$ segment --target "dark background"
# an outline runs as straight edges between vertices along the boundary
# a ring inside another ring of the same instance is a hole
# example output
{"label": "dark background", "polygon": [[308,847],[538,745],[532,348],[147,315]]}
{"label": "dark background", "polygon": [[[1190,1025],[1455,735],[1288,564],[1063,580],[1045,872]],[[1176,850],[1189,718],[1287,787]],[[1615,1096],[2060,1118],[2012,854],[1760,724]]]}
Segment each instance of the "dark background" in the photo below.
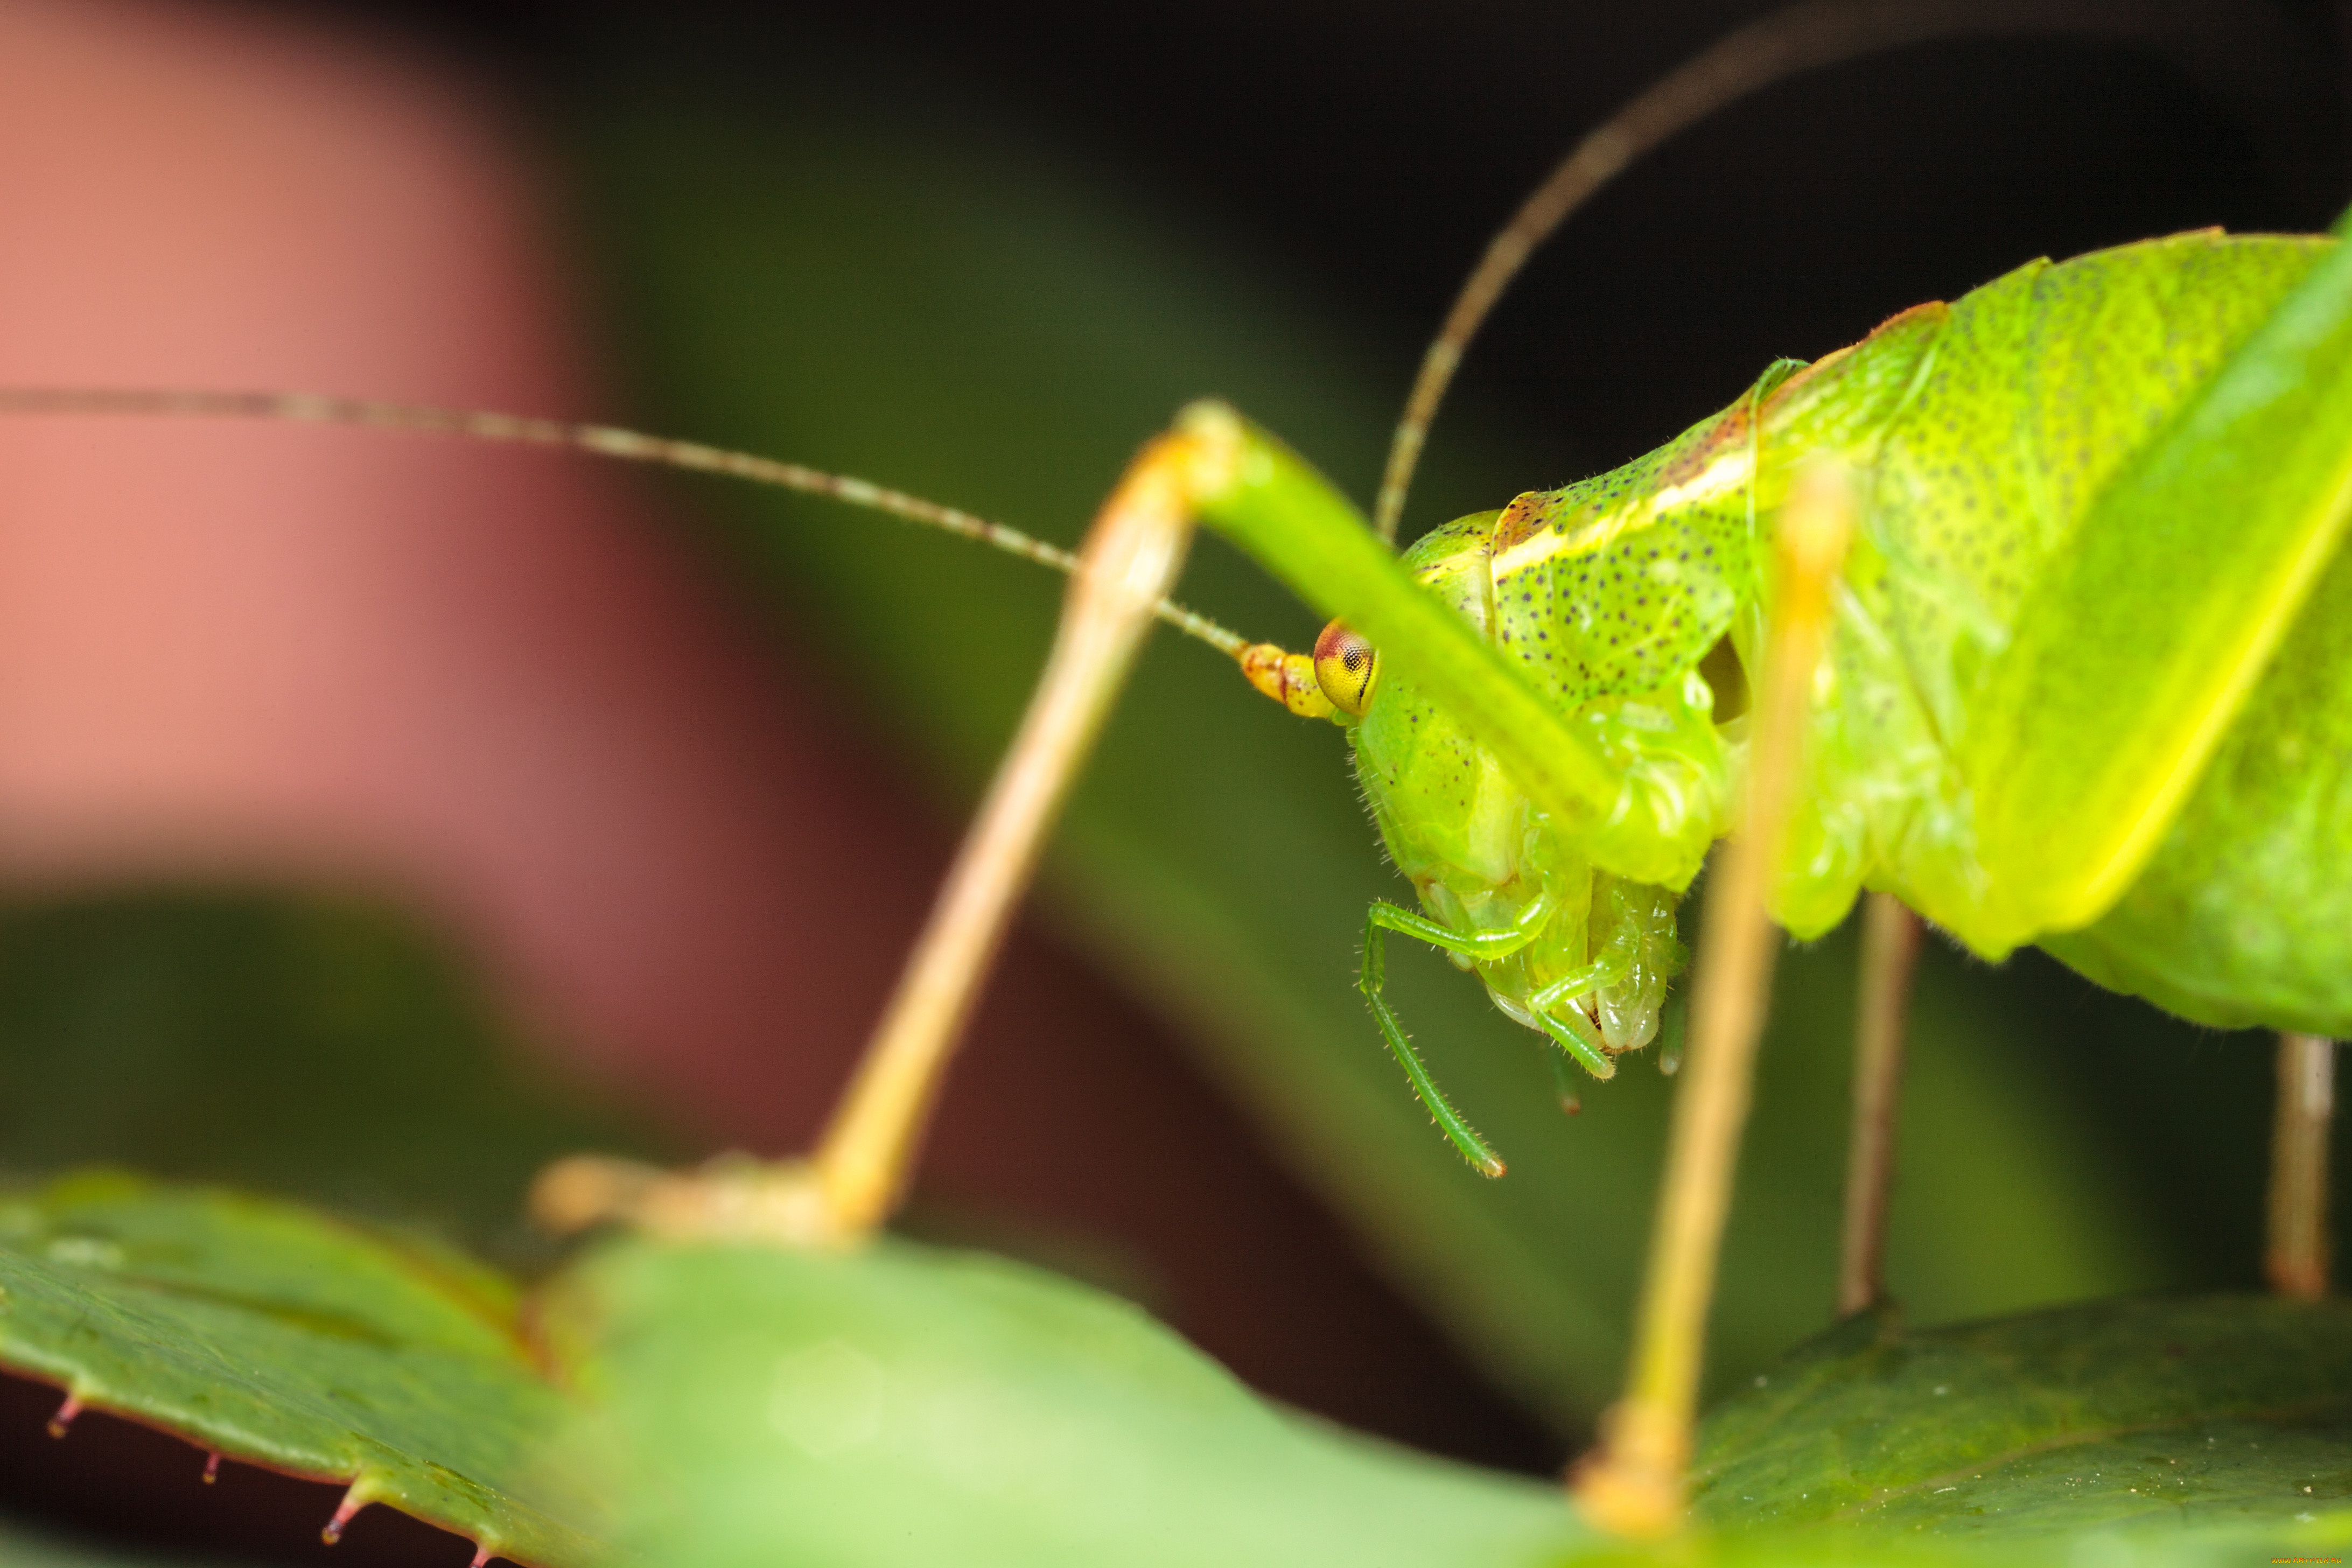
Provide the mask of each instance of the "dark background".
{"label": "dark background", "polygon": [[[1696,417],[1692,385],[1727,398],[1775,354],[1813,357],[1920,299],[1955,295],[2038,253],[2060,256],[2205,224],[2243,230],[2320,228],[2341,208],[2348,145],[2337,11],[2321,3],[2252,6],[2147,5],[2138,37],[1990,37],[1926,44],[1790,79],[1688,132],[1620,179],[1532,266],[1472,358],[1464,383],[1499,392],[1588,463],[1622,461]],[[1013,118],[1247,239],[1383,330],[1401,394],[1428,335],[1485,239],[1573,141],[1650,82],[1768,5],[1696,3],[1583,5],[1202,5],[1154,10],[1040,3],[971,7],[893,1],[853,6],[354,4],[334,7],[462,50],[554,116],[614,73],[676,76],[750,109],[813,58],[875,69],[912,100],[946,95]]]}

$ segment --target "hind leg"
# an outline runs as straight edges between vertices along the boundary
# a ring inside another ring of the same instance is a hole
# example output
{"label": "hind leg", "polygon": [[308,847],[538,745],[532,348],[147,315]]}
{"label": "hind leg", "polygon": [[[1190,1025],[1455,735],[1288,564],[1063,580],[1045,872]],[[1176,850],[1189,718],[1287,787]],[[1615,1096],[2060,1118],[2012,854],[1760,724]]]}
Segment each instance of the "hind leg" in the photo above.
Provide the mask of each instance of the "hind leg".
{"label": "hind leg", "polygon": [[1856,1011],[1854,1079],[1837,1301],[1841,1317],[1867,1310],[1884,1298],[1883,1258],[1887,1200],[1891,1184],[1911,979],[1922,932],[1920,918],[1889,894],[1873,892],[1865,900],[1861,979]]}
{"label": "hind leg", "polygon": [[2319,1036],[2283,1033],[2277,1047],[2278,1098],[2273,1134],[2264,1270],[2274,1291],[2293,1297],[2315,1300],[2326,1294],[2328,1279],[2327,1193],[2328,1138],[2333,1118],[2335,1043]]}
{"label": "hind leg", "polygon": [[1804,473],[1777,522],[1780,591],[1755,710],[1746,826],[1723,847],[1712,874],[1692,1003],[1688,1059],[1679,1080],[1626,1394],[1603,1418],[1601,1444],[1579,1466],[1571,1482],[1585,1517],[1616,1533],[1652,1537],[1669,1533],[1682,1522],[1706,1318],[1778,943],[1766,910],[1766,892],[1792,814],[1808,700],[1832,614],[1832,592],[1854,521],[1854,498],[1843,470],[1824,466]]}

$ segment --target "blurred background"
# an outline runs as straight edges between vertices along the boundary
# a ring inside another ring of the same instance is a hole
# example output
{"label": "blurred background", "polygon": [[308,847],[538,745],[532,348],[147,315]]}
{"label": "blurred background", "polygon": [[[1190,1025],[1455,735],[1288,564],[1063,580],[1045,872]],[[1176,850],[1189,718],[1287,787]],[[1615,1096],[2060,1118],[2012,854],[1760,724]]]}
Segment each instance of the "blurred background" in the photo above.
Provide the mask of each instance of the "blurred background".
{"label": "blurred background", "polygon": [[[315,428],[41,419],[0,427],[0,1165],[27,1171],[96,1161],[260,1184],[457,1234],[525,1270],[552,1256],[515,1218],[522,1184],[551,1154],[592,1145],[672,1159],[802,1148],[848,1066],[1043,656],[1058,585],[1029,566],[838,509],[541,455]],[[1134,447],[1192,395],[1228,395],[1364,499],[1425,338],[1487,235],[1576,136],[1758,5],[1198,5],[1160,14],[1073,5],[213,5],[0,0],[0,384],[293,388],[626,422],[863,474],[1070,542]],[[1351,988],[1364,902],[1396,896],[1330,728],[1289,720],[1206,651],[1163,637],[1146,656],[958,1068],[905,1229],[1029,1258],[1135,1297],[1270,1394],[1438,1453],[1535,1471],[1557,1467],[1614,1388],[1668,1087],[1644,1061],[1560,1118],[1538,1046],[1433,954],[1393,958],[1395,997],[1442,1080],[1512,1162],[1499,1184],[1467,1173],[1408,1095]],[[1475,350],[1433,441],[1408,530],[1627,460],[1727,403],[1775,356],[1812,357],[2022,262],[2190,227],[2320,228],[2352,188],[2339,16],[2326,5],[2179,4],[2029,13],[2019,33],[1918,47],[1785,82],[1639,163],[1540,256]],[[1891,1272],[1908,1313],[1933,1321],[2119,1291],[2256,1288],[2270,1051],[2103,994],[2033,953],[1993,970],[1937,946],[1924,966]],[[1828,1321],[1853,964],[1844,932],[1793,957],[1782,979],[1717,1310],[1714,1376],[1728,1384]],[[88,1419],[51,1445],[39,1389],[0,1388],[0,1504],[83,1528],[307,1561],[323,1508],[296,1484],[235,1472],[206,1492],[175,1445]],[[1184,596],[1252,636],[1304,644],[1316,620],[1209,541]],[[333,1561],[463,1562],[460,1545],[371,1510]]]}

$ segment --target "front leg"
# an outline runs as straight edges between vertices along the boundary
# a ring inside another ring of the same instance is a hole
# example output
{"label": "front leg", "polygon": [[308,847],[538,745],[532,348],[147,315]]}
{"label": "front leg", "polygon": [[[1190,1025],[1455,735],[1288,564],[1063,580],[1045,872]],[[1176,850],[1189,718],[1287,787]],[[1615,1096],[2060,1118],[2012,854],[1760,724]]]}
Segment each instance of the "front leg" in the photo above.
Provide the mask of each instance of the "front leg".
{"label": "front leg", "polygon": [[1549,911],[1546,900],[1538,899],[1512,928],[1466,935],[1382,900],[1372,902],[1368,913],[1359,986],[1388,1046],[1406,1073],[1415,1093],[1464,1158],[1483,1175],[1498,1178],[1507,1173],[1505,1163],[1444,1097],[1408,1038],[1394,1010],[1384,999],[1384,943],[1386,931],[1394,931],[1475,961],[1503,958],[1527,945]]}

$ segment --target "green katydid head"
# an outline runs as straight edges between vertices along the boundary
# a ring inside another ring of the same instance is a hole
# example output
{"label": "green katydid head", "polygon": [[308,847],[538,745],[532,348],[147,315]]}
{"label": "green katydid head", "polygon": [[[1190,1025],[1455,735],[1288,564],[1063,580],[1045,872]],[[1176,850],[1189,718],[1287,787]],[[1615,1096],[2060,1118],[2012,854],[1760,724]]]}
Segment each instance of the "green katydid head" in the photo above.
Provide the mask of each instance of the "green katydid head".
{"label": "green katydid head", "polygon": [[[1574,816],[1544,810],[1456,712],[1432,699],[1404,665],[1384,674],[1369,642],[1339,621],[1325,628],[1312,664],[1320,692],[1345,715],[1360,781],[1393,862],[1412,883],[1429,918],[1455,937],[1503,1012],[1547,1034],[1604,1077],[1612,1056],[1654,1038],[1668,982],[1685,962],[1674,914],[1686,876],[1672,870],[1721,829],[1729,772],[1708,689],[1684,659],[1647,680],[1627,678],[1661,651],[1656,637],[1627,637],[1625,629],[1653,614],[1659,595],[1688,595],[1689,579],[1643,571],[1665,531],[1591,525],[1619,503],[1605,479],[1458,520],[1426,535],[1402,560],[1419,584],[1521,666],[1630,780],[1668,786],[1629,791],[1613,812],[1604,801]],[[1497,572],[1496,543],[1529,536],[1529,518],[1590,529],[1528,567]],[[1612,873],[1629,864],[1660,868],[1649,875]]]}

